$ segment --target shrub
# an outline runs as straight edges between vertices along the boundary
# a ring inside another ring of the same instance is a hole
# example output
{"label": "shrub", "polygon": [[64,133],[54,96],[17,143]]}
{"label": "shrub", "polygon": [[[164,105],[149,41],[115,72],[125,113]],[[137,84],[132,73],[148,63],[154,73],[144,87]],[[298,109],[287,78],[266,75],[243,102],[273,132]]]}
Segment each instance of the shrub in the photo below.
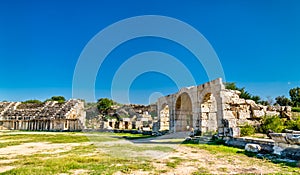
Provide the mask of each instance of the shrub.
{"label": "shrub", "polygon": [[265,133],[267,133],[268,130],[271,130],[275,132],[282,132],[282,130],[286,128],[284,125],[284,121],[278,116],[265,116],[262,120],[262,122],[260,128],[260,132]]}
{"label": "shrub", "polygon": [[59,103],[64,103],[66,101],[65,97],[61,96],[54,96],[49,99],[46,99],[45,102],[48,101],[57,101]]}
{"label": "shrub", "polygon": [[300,116],[298,116],[298,118],[294,120],[290,120],[285,123],[287,129],[296,130],[300,131]]}
{"label": "shrub", "polygon": [[255,128],[252,126],[248,124],[244,125],[246,126],[243,126],[240,128],[241,136],[249,136],[255,134]]}
{"label": "shrub", "polygon": [[292,112],[300,112],[300,107],[293,107],[292,110]]}
{"label": "shrub", "polygon": [[42,102],[38,100],[34,100],[36,99],[32,100],[28,100],[21,103],[28,104],[28,103],[35,104],[41,104]]}

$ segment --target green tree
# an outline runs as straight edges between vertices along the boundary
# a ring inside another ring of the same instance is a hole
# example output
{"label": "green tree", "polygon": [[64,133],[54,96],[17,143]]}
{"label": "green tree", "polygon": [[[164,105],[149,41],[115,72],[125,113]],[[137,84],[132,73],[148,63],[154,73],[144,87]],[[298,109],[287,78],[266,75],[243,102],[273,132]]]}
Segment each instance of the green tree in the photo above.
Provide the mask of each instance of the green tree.
{"label": "green tree", "polygon": [[289,93],[290,95],[290,97],[294,107],[299,107],[300,105],[300,87],[298,87],[290,89]]}
{"label": "green tree", "polygon": [[106,113],[108,109],[110,109],[113,104],[114,104],[113,100],[106,98],[100,98],[97,102],[97,106],[98,110],[102,113]]}
{"label": "green tree", "polygon": [[61,96],[52,96],[51,99],[47,99],[46,101],[59,101],[57,102],[62,103],[66,101],[65,97]]}
{"label": "green tree", "polygon": [[237,87],[235,83],[233,82],[227,82],[226,84],[225,82],[225,87],[226,89],[237,90],[241,92],[242,93],[238,96],[241,98],[246,99],[250,99],[256,102],[256,103],[260,103],[259,102],[261,98],[258,96],[253,96],[248,92],[246,91],[244,87],[242,88]]}
{"label": "green tree", "polygon": [[263,102],[259,101],[262,99],[258,96],[251,96],[251,98],[249,98],[257,103],[261,103],[260,104]]}
{"label": "green tree", "polygon": [[239,90],[234,82],[226,82],[225,84],[225,88],[228,89],[235,90]]}
{"label": "green tree", "polygon": [[268,101],[262,100],[260,101],[259,102],[259,103],[265,106],[268,106],[272,104]]}
{"label": "green tree", "polygon": [[284,96],[279,96],[275,98],[276,102],[275,104],[277,104],[281,106],[288,106],[292,105],[292,103],[289,98],[288,98]]}

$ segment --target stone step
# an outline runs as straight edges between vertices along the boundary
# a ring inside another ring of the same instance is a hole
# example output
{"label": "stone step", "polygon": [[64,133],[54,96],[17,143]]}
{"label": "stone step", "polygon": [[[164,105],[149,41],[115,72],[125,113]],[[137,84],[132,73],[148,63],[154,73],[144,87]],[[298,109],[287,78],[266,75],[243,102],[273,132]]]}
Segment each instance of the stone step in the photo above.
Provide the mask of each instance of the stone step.
{"label": "stone step", "polygon": [[204,136],[198,136],[190,138],[193,140],[191,141],[194,141],[196,143],[211,143],[212,141],[212,137]]}

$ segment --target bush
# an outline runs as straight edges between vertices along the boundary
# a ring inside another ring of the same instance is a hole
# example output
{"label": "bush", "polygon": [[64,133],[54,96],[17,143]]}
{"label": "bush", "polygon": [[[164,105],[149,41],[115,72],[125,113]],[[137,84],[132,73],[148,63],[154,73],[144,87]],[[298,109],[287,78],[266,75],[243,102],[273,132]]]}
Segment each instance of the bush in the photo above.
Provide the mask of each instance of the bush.
{"label": "bush", "polygon": [[300,131],[300,115],[298,118],[294,120],[290,120],[285,123],[287,129],[295,130]]}
{"label": "bush", "polygon": [[244,125],[246,126],[243,126],[240,128],[241,136],[249,136],[255,134],[255,128],[252,126],[248,124]]}
{"label": "bush", "polygon": [[57,101],[59,103],[64,103],[66,101],[65,97],[61,96],[54,96],[49,99],[46,99],[45,102],[48,101]]}
{"label": "bush", "polygon": [[271,130],[278,133],[281,132],[282,132],[282,130],[286,128],[284,125],[284,121],[278,116],[266,116],[262,119],[262,123],[260,128],[260,132],[265,133],[267,133],[268,130]]}
{"label": "bush", "polygon": [[38,100],[28,100],[21,103],[28,104],[28,103],[35,104],[42,104],[42,102]]}
{"label": "bush", "polygon": [[300,112],[300,108],[298,107],[293,107],[292,110],[292,112]]}

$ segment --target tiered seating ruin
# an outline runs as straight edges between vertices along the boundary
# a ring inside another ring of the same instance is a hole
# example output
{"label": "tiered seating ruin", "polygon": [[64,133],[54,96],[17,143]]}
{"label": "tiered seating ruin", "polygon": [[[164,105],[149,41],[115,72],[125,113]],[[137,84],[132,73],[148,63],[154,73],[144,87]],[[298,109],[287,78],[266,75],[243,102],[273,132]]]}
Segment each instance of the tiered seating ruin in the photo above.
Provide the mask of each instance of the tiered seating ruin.
{"label": "tiered seating ruin", "polygon": [[32,103],[10,102],[0,102],[0,129],[19,130],[44,131],[71,131],[82,130],[85,116],[84,108],[84,104],[81,100],[72,99],[62,103],[55,101],[49,101],[42,103]]}

